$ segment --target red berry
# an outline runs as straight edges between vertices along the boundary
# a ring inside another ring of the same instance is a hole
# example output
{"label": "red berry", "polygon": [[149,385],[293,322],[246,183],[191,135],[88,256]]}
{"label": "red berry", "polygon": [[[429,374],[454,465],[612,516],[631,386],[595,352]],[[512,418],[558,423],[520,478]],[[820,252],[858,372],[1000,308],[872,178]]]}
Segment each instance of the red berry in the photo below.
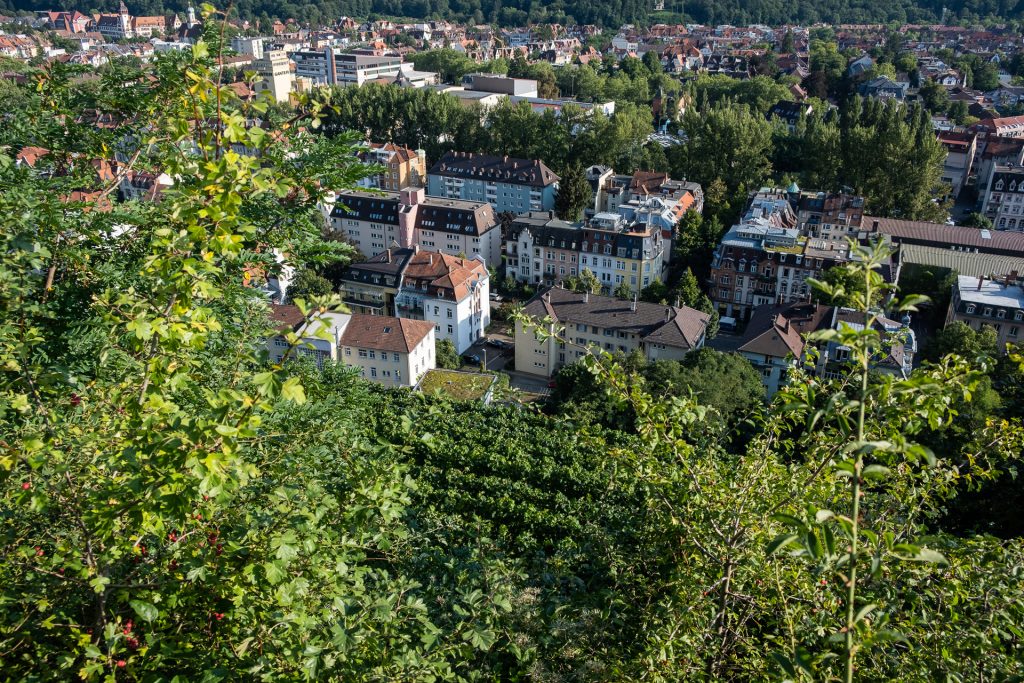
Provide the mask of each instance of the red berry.
{"label": "red berry", "polygon": [[117,667],[119,668],[123,668],[127,665],[125,660],[118,660],[117,663]]}
{"label": "red berry", "polygon": [[23,490],[29,490],[31,487],[31,483],[26,481],[27,482],[23,482],[22,487]]}
{"label": "red berry", "polygon": [[224,615],[224,613],[215,613],[212,615],[216,618],[215,619],[219,621],[223,619]]}
{"label": "red berry", "polygon": [[81,402],[81,398],[76,393],[72,393],[70,399],[71,405],[75,407],[79,406]]}
{"label": "red berry", "polygon": [[43,550],[39,547],[38,546],[35,548],[36,552],[35,551],[36,556],[42,556],[45,554]]}
{"label": "red berry", "polygon": [[823,586],[827,585],[827,581],[825,579],[821,579],[820,583],[821,583],[822,587]]}
{"label": "red berry", "polygon": [[176,533],[172,532],[168,534],[168,538],[171,542],[175,542],[177,541],[177,537]]}

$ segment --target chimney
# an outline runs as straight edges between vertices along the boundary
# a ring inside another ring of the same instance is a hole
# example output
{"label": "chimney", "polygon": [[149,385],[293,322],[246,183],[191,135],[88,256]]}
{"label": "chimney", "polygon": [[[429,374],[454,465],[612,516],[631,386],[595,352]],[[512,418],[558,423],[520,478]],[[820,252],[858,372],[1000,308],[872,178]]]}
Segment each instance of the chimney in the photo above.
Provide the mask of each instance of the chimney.
{"label": "chimney", "polygon": [[984,278],[983,276],[979,276],[978,280],[977,291],[981,291],[984,282]]}
{"label": "chimney", "polygon": [[546,303],[550,303],[550,291],[545,291],[543,295],[542,296],[542,300]]}
{"label": "chimney", "polygon": [[589,300],[589,293],[590,295],[589,289],[586,289],[583,294],[583,302],[588,304]]}
{"label": "chimney", "polygon": [[874,221],[873,219],[872,230],[873,232],[877,232],[879,227],[879,220],[875,219]]}
{"label": "chimney", "polygon": [[1014,285],[1018,276],[1018,271],[1012,270],[1008,276],[1007,279],[1008,284]]}
{"label": "chimney", "polygon": [[637,300],[638,298],[636,293],[635,292],[631,304],[630,308],[634,313],[637,309]]}
{"label": "chimney", "polygon": [[389,247],[386,251],[386,261],[387,263],[391,263],[392,259],[392,253],[390,248]]}
{"label": "chimney", "polygon": [[664,310],[665,314],[665,322],[669,322],[672,318],[672,309],[668,307],[667,306]]}

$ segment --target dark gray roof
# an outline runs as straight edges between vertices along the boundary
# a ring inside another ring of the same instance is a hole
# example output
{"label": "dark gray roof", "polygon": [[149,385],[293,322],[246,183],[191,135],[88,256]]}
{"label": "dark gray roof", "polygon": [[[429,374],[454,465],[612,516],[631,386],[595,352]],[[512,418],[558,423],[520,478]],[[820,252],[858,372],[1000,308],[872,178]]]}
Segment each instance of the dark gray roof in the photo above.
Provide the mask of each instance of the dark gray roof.
{"label": "dark gray roof", "polygon": [[[426,197],[420,202],[416,217],[416,228],[475,235],[479,236],[498,226],[490,204],[446,199],[434,197]],[[397,225],[400,206],[399,194],[395,192],[372,193],[359,191],[349,191],[338,194],[337,204],[332,211],[332,217],[393,225]]]}
{"label": "dark gray roof", "polygon": [[429,170],[429,174],[533,186],[544,187],[556,183],[560,178],[541,161],[463,152],[448,152]]}
{"label": "dark gray roof", "polygon": [[582,324],[640,335],[643,341],[688,349],[696,348],[701,341],[710,318],[709,314],[687,307],[678,307],[642,302],[636,302],[636,310],[632,310],[633,302],[594,294],[588,295],[554,287],[542,290],[529,301],[523,309],[526,314],[537,319],[542,319],[550,315],[555,322]]}

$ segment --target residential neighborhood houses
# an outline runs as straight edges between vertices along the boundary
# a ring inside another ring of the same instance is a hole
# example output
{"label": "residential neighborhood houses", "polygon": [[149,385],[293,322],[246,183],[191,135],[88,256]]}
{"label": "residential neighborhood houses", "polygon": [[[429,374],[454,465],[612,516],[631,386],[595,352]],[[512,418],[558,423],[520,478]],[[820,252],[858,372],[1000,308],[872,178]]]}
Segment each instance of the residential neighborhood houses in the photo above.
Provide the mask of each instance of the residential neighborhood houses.
{"label": "residential neighborhood houses", "polygon": [[[620,172],[606,160],[582,167],[588,194],[567,211],[564,202],[573,160],[518,157],[497,150],[461,150],[453,130],[436,139],[404,139],[384,130],[367,133],[353,153],[370,172],[349,189],[337,188],[322,205],[325,237],[354,247],[354,257],[332,275],[331,289],[345,303],[338,311],[304,316],[287,294],[303,264],[273,250],[286,277],[265,273],[252,279],[271,301],[271,320],[278,327],[267,343],[270,362],[309,357],[318,367],[333,361],[355,368],[365,379],[390,386],[413,387],[437,363],[436,345],[449,342],[458,356],[475,359],[486,342],[506,352],[502,367],[512,375],[547,379],[588,352],[637,353],[649,360],[682,360],[690,351],[720,344],[747,359],[761,374],[767,395],[777,392],[797,366],[821,377],[835,376],[849,359],[843,346],[809,344],[806,334],[860,323],[850,309],[816,299],[812,282],[857,261],[856,248],[881,241],[892,249],[879,271],[884,281],[896,285],[907,270],[918,266],[957,273],[945,322],[993,328],[1001,344],[1016,344],[1022,315],[1017,272],[1024,272],[1024,87],[1008,71],[1019,42],[1009,31],[948,27],[835,26],[836,67],[851,95],[908,109],[921,105],[943,155],[940,191],[931,200],[949,220],[923,221],[875,214],[867,194],[834,182],[801,190],[798,172],[774,175],[775,184],[745,186],[721,215],[721,188],[674,173],[680,151],[690,143],[680,123],[688,110],[704,112],[693,93],[696,83],[749,83],[767,77],[785,86],[757,114],[775,135],[803,136],[811,116],[842,117],[846,106],[816,76],[811,44],[821,44],[822,27],[711,26],[654,24],[603,32],[595,26],[474,27],[443,21],[400,23],[342,17],[322,27],[276,20],[271,25],[237,21],[219,67],[243,100],[263,95],[287,111],[298,97],[324,87],[435,93],[479,115],[511,103],[547,120],[610,120],[629,100],[586,91],[573,77],[566,86],[558,75],[584,66],[620,76],[637,61],[676,84],[645,95],[652,133]],[[147,65],[164,52],[189,49],[202,35],[202,18],[193,6],[180,15],[134,16],[122,2],[116,14],[83,14],[81,11],[47,10],[33,16],[0,17],[0,55],[20,63],[44,64],[56,61],[98,67],[122,57]],[[102,211],[114,202],[160,202],[178,179],[160,170],[132,168],[133,138],[118,148],[112,159],[76,159],[115,184],[114,196],[102,196]],[[877,371],[907,374],[918,364],[918,322],[878,306],[875,327],[887,340]],[[707,246],[707,259],[695,264],[682,254],[682,224],[716,206],[714,219],[729,216]],[[453,73],[417,69],[418,59],[433,50],[456,56],[471,65]],[[673,286],[692,271],[704,300],[681,301]],[[543,323],[533,326],[493,314],[508,301]],[[38,168],[48,149],[19,149],[14,162],[22,167]],[[895,35],[903,42],[904,59],[894,64],[879,48]],[[327,335],[304,334],[295,349],[286,337],[311,321]],[[510,64],[542,65],[557,74],[553,84],[543,70],[511,75]],[[490,72],[492,59],[505,63],[505,71]],[[569,136],[579,135],[581,124],[566,124]]]}

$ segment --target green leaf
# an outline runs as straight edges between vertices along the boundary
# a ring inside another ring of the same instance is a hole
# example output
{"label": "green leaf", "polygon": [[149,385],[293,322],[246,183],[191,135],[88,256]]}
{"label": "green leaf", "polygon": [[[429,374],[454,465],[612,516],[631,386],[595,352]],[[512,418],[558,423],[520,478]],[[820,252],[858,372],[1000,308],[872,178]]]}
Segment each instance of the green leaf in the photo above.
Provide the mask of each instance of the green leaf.
{"label": "green leaf", "polygon": [[867,616],[877,608],[877,604],[868,604],[861,608],[856,614],[854,620],[855,624],[860,622]]}
{"label": "green leaf", "polygon": [[306,399],[305,392],[298,377],[290,377],[283,384],[281,390],[281,395],[283,399],[292,401],[300,405],[305,403]]}
{"label": "green leaf", "polygon": [[786,546],[790,545],[798,539],[799,535],[795,533],[785,533],[779,535],[768,544],[766,548],[766,553],[770,555],[774,554]]}
{"label": "green leaf", "polygon": [[890,473],[889,468],[877,464],[873,464],[865,467],[862,472],[862,476],[865,480],[870,479],[885,479]]}
{"label": "green leaf", "polygon": [[131,600],[129,603],[131,607],[140,618],[147,622],[151,622],[157,619],[159,615],[158,609],[152,604],[148,602],[140,600]]}

